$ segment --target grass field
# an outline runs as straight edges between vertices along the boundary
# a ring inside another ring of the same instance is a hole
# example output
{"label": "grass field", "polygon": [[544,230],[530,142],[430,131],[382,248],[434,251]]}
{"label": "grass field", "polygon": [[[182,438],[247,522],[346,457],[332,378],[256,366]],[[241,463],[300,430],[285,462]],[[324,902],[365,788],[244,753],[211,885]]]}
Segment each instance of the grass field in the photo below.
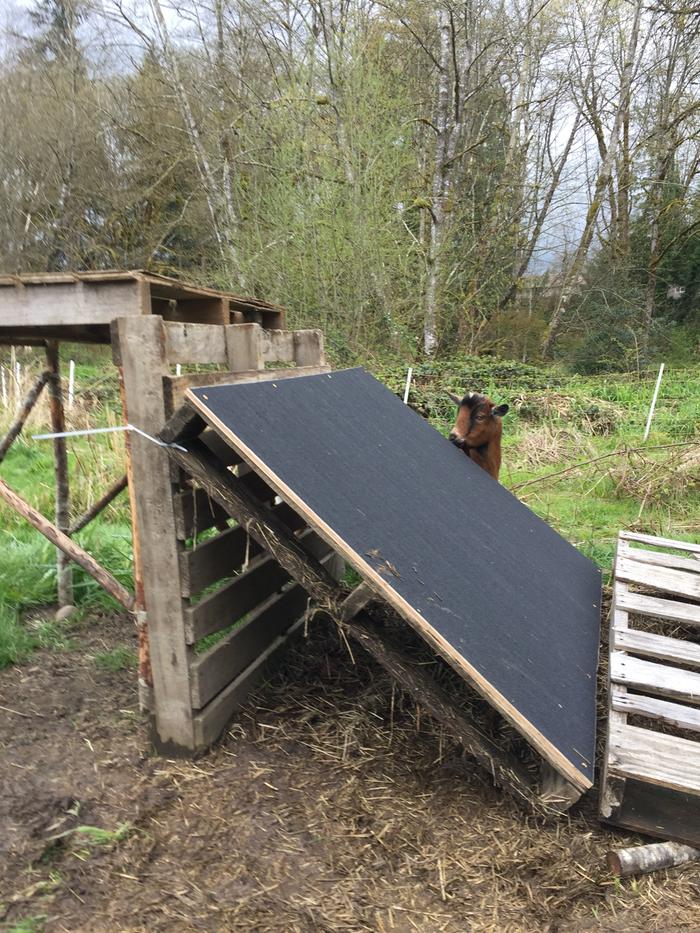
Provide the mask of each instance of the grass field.
{"label": "grass field", "polygon": [[[604,569],[609,569],[618,530],[625,527],[698,541],[700,525],[700,369],[666,372],[648,444],[641,441],[656,374],[582,378],[506,361],[470,359],[416,367],[410,402],[444,434],[449,430],[455,410],[444,391],[479,390],[512,407],[504,422],[504,461],[500,481]],[[68,627],[46,622],[31,623],[31,611],[55,600],[54,549],[13,512],[0,503],[3,537],[0,555],[0,667],[23,659],[36,645],[63,645]],[[0,476],[48,516],[54,510],[51,442],[33,440],[31,434],[48,429],[48,408],[44,397],[22,438],[15,444],[0,468]],[[70,440],[70,463],[74,516],[81,514],[124,470],[124,438],[117,434]],[[100,357],[77,366],[75,406],[68,413],[69,427],[106,426],[121,422],[115,370],[100,350]],[[76,539],[127,585],[130,579],[131,547],[127,498],[124,494]],[[109,605],[109,599],[89,577],[76,570],[76,601],[80,609]],[[394,392],[403,392],[404,366],[370,366]],[[25,391],[40,368],[39,358],[25,350],[21,391]],[[12,396],[7,407],[0,406],[0,434],[14,415]]]}

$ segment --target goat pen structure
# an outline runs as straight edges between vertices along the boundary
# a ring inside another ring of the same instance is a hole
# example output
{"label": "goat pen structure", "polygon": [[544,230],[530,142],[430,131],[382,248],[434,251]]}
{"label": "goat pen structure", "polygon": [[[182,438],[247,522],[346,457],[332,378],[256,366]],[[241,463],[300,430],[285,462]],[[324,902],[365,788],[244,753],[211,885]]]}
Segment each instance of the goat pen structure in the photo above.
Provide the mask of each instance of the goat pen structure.
{"label": "goat pen structure", "polygon": [[[76,561],[135,616],[139,634],[139,687],[141,706],[153,713],[154,739],[161,750],[196,752],[210,745],[306,610],[307,595],[261,553],[261,548],[170,463],[166,451],[138,432],[126,433],[127,476],[118,479],[83,517],[71,522],[66,439],[55,437],[56,515],[53,523],[0,480],[0,496],[58,546],[58,605],[72,604],[72,561]],[[326,371],[322,334],[316,330],[285,331],[283,310],[273,305],[147,273],[121,272],[0,276],[0,345],[44,347],[47,367],[19,408],[16,419],[0,445],[0,463],[7,454],[44,387],[49,386],[52,432],[66,431],[59,357],[60,341],[109,345],[118,370],[124,423],[155,436],[180,404],[186,388],[212,383],[275,378]],[[130,499],[133,548],[133,593],[73,541],[73,536],[127,487]],[[254,473],[228,456],[229,464],[261,502],[281,513],[284,507]],[[318,560],[333,562],[332,550],[309,531],[297,527],[297,534]],[[209,652],[197,654],[194,645],[204,637],[245,618]]]}

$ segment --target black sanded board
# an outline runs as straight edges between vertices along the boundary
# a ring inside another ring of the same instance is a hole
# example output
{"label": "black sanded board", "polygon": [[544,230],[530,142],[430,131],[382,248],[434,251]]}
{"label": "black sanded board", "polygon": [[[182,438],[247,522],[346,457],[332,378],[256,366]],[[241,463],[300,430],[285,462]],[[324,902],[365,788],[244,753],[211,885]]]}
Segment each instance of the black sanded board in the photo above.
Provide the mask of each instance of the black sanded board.
{"label": "black sanded board", "polygon": [[185,396],[223,438],[317,529],[420,634],[500,711],[557,770],[583,791],[592,785],[594,760],[596,673],[598,655],[601,583],[600,570],[367,372],[353,369],[320,375],[192,389]]}

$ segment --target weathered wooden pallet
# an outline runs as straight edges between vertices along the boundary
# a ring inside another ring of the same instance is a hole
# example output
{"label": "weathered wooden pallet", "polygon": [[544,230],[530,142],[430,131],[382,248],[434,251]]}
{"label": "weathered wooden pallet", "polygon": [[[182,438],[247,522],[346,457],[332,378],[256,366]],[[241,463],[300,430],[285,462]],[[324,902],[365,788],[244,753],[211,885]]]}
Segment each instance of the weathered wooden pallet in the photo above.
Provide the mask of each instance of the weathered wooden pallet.
{"label": "weathered wooden pallet", "polygon": [[700,544],[621,531],[615,561],[610,631],[609,720],[600,802],[600,817],[606,822],[654,836],[700,845]]}

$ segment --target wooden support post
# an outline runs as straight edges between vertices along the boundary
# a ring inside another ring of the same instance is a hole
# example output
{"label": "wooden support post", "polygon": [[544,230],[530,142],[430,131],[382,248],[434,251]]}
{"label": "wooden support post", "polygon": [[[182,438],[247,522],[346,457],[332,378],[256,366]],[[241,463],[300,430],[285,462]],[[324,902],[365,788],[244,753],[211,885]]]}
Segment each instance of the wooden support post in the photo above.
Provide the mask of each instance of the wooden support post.
{"label": "wooden support post", "polygon": [[45,370],[37,379],[25,398],[15,420],[8,430],[4,438],[0,444],[0,463],[3,461],[8,451],[13,443],[22,431],[28,417],[39,397],[51,374]]}
{"label": "wooden support post", "polygon": [[[138,678],[139,706],[142,713],[154,714],[153,687],[153,677],[151,664],[142,570],[140,537],[138,525],[131,443],[131,432],[126,431],[125,436],[125,446],[132,538],[132,548],[133,576],[135,595],[135,617],[138,639]],[[120,396],[122,408],[122,416],[124,423],[128,423],[127,409],[122,366],[119,359],[118,364]],[[113,333],[113,352],[119,356],[118,330],[115,326]]]}
{"label": "wooden support post", "polygon": [[[184,609],[180,583],[179,545],[177,540],[170,465],[166,452],[141,436],[135,435],[130,438],[130,453],[128,465],[133,513],[135,547],[138,551],[137,565],[142,575],[148,630],[148,645],[153,676],[155,715],[154,739],[161,751],[190,752],[195,748],[192,715],[189,666],[192,652],[185,640]],[[166,419],[163,378],[168,371],[162,319],[155,315],[120,318],[116,323],[118,352],[123,374],[125,419],[150,434],[155,434],[162,429]]]}
{"label": "wooden support post", "polygon": [[[457,711],[445,693],[421,667],[410,662],[398,650],[387,645],[372,632],[371,621],[362,613],[353,620],[340,623],[341,619],[349,615],[345,594],[325,567],[307,552],[286,526],[251,494],[242,482],[225,469],[199,440],[190,440],[187,453],[171,447],[167,452],[179,466],[193,477],[205,492],[243,526],[246,530],[312,597],[320,608],[341,624],[349,636],[357,641],[432,715],[447,726],[449,731],[493,776],[495,781],[521,802],[525,802],[534,810],[541,809],[530,786],[529,775],[516,758],[498,747]],[[166,427],[167,437],[173,435]]]}
{"label": "wooden support post", "polygon": [[264,369],[263,342],[263,332],[261,326],[255,323],[227,325],[225,330],[226,336],[226,348],[228,364],[231,371],[248,371]]}
{"label": "wooden support post", "polygon": [[[67,535],[70,527],[70,498],[67,447],[65,438],[58,437],[53,440],[56,484],[56,516],[55,520],[57,528]],[[59,346],[57,341],[47,341],[46,356],[49,373],[49,394],[52,431],[57,434],[66,431],[60,371]],[[73,592],[72,566],[64,551],[57,551],[58,601],[59,608],[73,604]]]}
{"label": "wooden support post", "polygon": [[134,608],[134,596],[90,555],[76,544],[61,530],[42,515],[0,479],[0,496],[13,508],[58,548],[68,561],[75,561],[89,574],[112,596],[130,611]]}
{"label": "wooden support post", "polygon": [[68,533],[71,537],[83,529],[101,513],[128,485],[128,477],[124,475],[108,489],[106,493],[71,526]]}

